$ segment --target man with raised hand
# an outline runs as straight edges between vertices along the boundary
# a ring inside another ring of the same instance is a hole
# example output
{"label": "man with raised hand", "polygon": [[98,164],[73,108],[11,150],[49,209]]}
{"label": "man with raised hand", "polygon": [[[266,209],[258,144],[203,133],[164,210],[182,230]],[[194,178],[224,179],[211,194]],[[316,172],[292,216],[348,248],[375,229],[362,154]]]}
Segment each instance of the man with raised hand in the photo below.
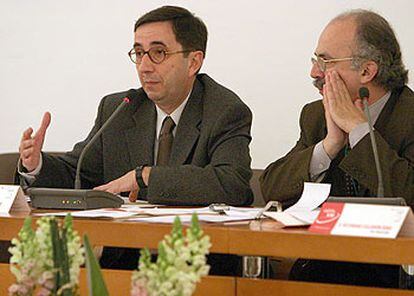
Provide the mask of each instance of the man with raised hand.
{"label": "man with raised hand", "polygon": [[[198,74],[204,60],[207,41],[207,29],[202,21],[183,7],[165,6],[146,13],[136,23],[134,29],[135,35],[133,47],[129,53],[131,61],[135,64],[142,87],[134,92],[129,105],[115,119],[86,154],[81,170],[82,188],[94,188],[114,193],[129,192],[131,200],[135,200],[137,196],[150,202],[175,205],[207,205],[213,203],[224,203],[232,205],[249,205],[252,201],[252,193],[248,184],[251,176],[249,149],[251,121],[251,111],[233,92],[217,83],[206,74]],[[76,167],[81,151],[124,98],[126,91],[107,96],[101,101],[94,127],[86,139],[74,146],[73,150],[58,158],[41,151],[46,131],[51,116],[46,112],[39,131],[32,137],[32,129],[25,130],[20,146],[20,172],[31,185],[37,187],[58,187],[73,188]]]}
{"label": "man with raised hand", "polygon": [[[152,203],[172,205],[208,205],[212,203],[224,203],[235,206],[248,205],[254,200],[249,184],[251,174],[249,148],[252,113],[236,94],[216,82],[206,74],[198,74],[205,58],[207,39],[206,25],[185,8],[170,6],[165,6],[149,12],[138,19],[134,28],[135,37],[133,47],[129,52],[130,59],[135,64],[142,87],[132,91],[131,102],[113,121],[85,155],[81,170],[81,188],[94,188],[114,193],[129,193],[130,200],[143,199]],[[47,112],[38,131],[33,137],[31,128],[24,133],[20,146],[20,160],[19,171],[24,181],[35,187],[58,187],[73,188],[76,168],[80,153],[126,95],[126,91],[105,96],[101,101],[94,127],[85,140],[75,145],[72,151],[58,158],[41,151],[50,116]],[[105,249],[101,261],[103,267],[135,269],[137,262],[137,251],[130,249]],[[237,258],[227,257],[224,261],[220,259],[210,265],[221,274],[235,273],[232,266],[239,264]]]}

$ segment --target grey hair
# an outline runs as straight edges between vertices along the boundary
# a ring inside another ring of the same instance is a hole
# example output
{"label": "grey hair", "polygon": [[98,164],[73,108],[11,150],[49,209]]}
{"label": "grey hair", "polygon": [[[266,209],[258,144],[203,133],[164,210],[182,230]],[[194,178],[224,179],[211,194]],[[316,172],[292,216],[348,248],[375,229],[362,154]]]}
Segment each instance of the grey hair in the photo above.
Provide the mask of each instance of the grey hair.
{"label": "grey hair", "polygon": [[350,18],[354,19],[357,25],[356,38],[356,47],[354,50],[354,58],[352,65],[354,69],[360,69],[363,63],[369,60],[374,61],[378,66],[378,72],[374,78],[373,82],[387,90],[391,90],[402,87],[408,82],[408,72],[403,63],[400,47],[394,32],[389,23],[383,17],[376,13],[368,10],[358,9],[348,11],[337,16],[333,21],[338,21]]}

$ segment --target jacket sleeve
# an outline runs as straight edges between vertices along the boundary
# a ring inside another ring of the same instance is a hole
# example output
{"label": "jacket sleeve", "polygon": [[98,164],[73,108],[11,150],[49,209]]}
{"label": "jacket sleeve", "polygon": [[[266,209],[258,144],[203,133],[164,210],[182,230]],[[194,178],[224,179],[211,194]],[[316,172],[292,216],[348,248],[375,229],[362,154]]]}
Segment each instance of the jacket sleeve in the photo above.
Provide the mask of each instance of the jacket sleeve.
{"label": "jacket sleeve", "polygon": [[312,105],[308,104],[303,109],[300,116],[300,137],[295,146],[283,157],[270,164],[265,170],[260,179],[261,190],[266,201],[273,200],[281,201],[285,205],[290,205],[296,202],[299,198],[303,189],[303,184],[310,181],[309,167],[314,147],[320,140],[321,135],[318,135],[317,128],[320,123],[320,118],[324,119],[323,115],[314,104]]}
{"label": "jacket sleeve", "polygon": [[[78,160],[82,151],[101,126],[103,105],[105,100],[102,100],[98,110],[98,115],[95,121],[95,124],[85,140],[76,144],[72,151],[66,153],[62,156],[55,156],[47,153],[43,153],[43,162],[41,171],[34,182],[31,186],[36,187],[69,188],[74,188],[74,182]],[[82,188],[91,188],[102,183],[103,168],[102,167],[102,148],[101,138],[98,138],[96,142],[91,146],[89,151],[88,151],[81,168],[81,178]]]}
{"label": "jacket sleeve", "polygon": [[252,115],[248,107],[243,104],[236,104],[225,107],[228,108],[217,118],[213,127],[209,132],[209,136],[207,152],[210,163],[203,167],[191,164],[172,167],[153,167],[150,174],[147,198],[149,202],[176,205],[207,205],[213,203],[223,203],[238,206],[251,204],[253,197],[249,184],[251,176],[249,146],[251,139],[250,132]]}

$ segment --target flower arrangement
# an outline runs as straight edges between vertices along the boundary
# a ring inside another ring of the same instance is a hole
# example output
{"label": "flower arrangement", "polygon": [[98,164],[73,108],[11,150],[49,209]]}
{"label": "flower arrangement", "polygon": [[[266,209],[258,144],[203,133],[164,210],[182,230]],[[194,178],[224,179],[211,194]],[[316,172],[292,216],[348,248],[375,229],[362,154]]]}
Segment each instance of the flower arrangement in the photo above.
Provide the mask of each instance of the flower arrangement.
{"label": "flower arrangement", "polygon": [[180,219],[176,216],[171,234],[166,236],[159,244],[158,251],[158,256],[156,262],[151,262],[151,255],[148,249],[141,250],[141,255],[139,261],[138,270],[134,271],[132,275],[132,286],[131,295],[136,296],[161,296],[168,295],[173,296],[178,295],[183,296],[192,295],[196,287],[196,283],[200,281],[201,276],[207,275],[210,267],[206,263],[206,256],[211,246],[210,240],[208,236],[204,235],[199,225],[197,215],[193,213],[191,225],[186,232],[186,236],[184,236]]}
{"label": "flower arrangement", "polygon": [[[80,237],[73,229],[72,217],[69,213],[60,226],[55,217],[44,217],[36,221],[37,229],[33,230],[31,226],[32,222],[31,217],[27,217],[17,237],[12,240],[12,246],[9,250],[12,255],[10,262],[10,268],[16,279],[16,283],[9,288],[9,295],[14,296],[32,295],[43,296],[56,295],[71,296],[80,294],[78,288],[80,268],[86,259],[86,267],[88,280],[89,294],[104,296],[109,295],[97,260],[87,237],[83,237],[84,247],[82,247]],[[193,214],[191,224],[184,235],[180,219],[176,216],[171,234],[165,236],[164,240],[159,243],[157,261],[152,263],[150,251],[146,249],[142,249],[138,269],[132,273],[132,283],[131,296],[158,296],[171,295],[184,296],[191,295],[195,290],[196,284],[200,281],[201,277],[207,275],[210,267],[206,264],[206,256],[211,246],[209,237],[203,233],[199,225],[197,215]]]}
{"label": "flower arrangement", "polygon": [[31,226],[32,220],[30,217],[26,218],[23,226],[17,237],[12,240],[12,247],[8,250],[12,255],[10,262],[10,266],[11,272],[16,276],[16,283],[9,288],[9,295],[15,296],[32,295],[36,292],[38,296],[57,295],[70,296],[78,294],[78,286],[80,267],[84,261],[84,253],[79,235],[73,229],[72,217],[68,213],[61,226],[55,217],[43,217],[36,222],[38,228],[34,231]]}

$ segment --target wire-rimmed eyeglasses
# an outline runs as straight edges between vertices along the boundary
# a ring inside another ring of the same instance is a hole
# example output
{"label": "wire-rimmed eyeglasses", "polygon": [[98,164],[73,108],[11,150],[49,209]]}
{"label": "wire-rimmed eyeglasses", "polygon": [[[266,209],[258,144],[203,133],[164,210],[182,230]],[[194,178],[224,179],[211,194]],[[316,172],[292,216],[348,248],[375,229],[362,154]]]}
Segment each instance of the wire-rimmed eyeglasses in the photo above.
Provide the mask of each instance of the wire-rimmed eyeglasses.
{"label": "wire-rimmed eyeglasses", "polygon": [[315,54],[315,57],[312,57],[311,60],[312,63],[317,65],[320,70],[320,71],[325,72],[327,67],[327,64],[332,63],[340,62],[345,61],[350,61],[354,59],[354,57],[337,58],[327,59],[324,58]]}

